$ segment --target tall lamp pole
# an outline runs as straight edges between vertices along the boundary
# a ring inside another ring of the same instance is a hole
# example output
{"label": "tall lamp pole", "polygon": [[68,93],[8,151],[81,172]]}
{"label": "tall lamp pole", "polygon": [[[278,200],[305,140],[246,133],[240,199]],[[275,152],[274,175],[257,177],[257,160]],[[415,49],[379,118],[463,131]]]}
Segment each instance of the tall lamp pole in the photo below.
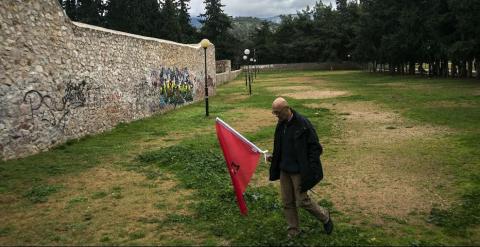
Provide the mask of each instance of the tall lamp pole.
{"label": "tall lamp pole", "polygon": [[209,115],[208,95],[208,87],[207,80],[208,82],[207,65],[207,49],[210,45],[211,44],[209,40],[207,39],[203,39],[201,42],[201,46],[204,50],[204,57],[205,75],[205,105],[206,115],[204,116],[208,117]]}
{"label": "tall lamp pole", "polygon": [[[251,96],[251,82],[250,67],[249,61],[247,58],[247,65],[248,81],[249,93]],[[250,51],[249,49],[245,49],[244,53],[247,57],[248,58],[249,53],[250,55]]]}
{"label": "tall lamp pole", "polygon": [[[247,72],[244,68],[245,80],[245,84],[246,88],[248,86],[247,83],[248,85],[247,78]],[[243,59],[245,62],[245,66],[247,63],[247,59],[248,59],[247,55],[245,55],[244,54]]]}
{"label": "tall lamp pole", "polygon": [[251,59],[250,57],[250,62],[252,65],[252,70],[250,75],[251,77],[251,78],[252,83],[254,79],[253,76],[255,68],[254,65],[254,61],[253,56]]}
{"label": "tall lamp pole", "polygon": [[257,70],[256,61],[256,49],[253,49],[253,62],[254,66],[253,64],[254,68],[254,78],[256,79]]}

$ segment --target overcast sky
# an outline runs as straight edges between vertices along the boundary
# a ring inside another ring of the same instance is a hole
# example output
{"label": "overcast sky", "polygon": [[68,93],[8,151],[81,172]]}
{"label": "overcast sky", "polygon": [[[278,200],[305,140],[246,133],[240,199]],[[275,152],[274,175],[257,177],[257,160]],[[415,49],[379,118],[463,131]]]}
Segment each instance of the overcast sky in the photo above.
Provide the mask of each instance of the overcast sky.
{"label": "overcast sky", "polygon": [[[234,17],[239,16],[268,17],[276,16],[282,14],[294,14],[298,10],[304,9],[308,4],[311,8],[316,2],[321,0],[221,0],[222,4],[225,5],[224,10],[226,14]],[[193,18],[204,12],[204,7],[203,0],[191,0],[190,7],[190,13]],[[334,5],[335,0],[323,0],[323,4],[330,4]]]}

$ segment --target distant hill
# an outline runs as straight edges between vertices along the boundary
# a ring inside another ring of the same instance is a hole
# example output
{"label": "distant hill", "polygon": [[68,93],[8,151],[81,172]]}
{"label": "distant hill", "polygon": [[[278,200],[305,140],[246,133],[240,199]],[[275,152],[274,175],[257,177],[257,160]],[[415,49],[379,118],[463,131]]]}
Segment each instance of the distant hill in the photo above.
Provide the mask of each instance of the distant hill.
{"label": "distant hill", "polygon": [[201,18],[199,17],[191,17],[190,22],[191,25],[197,29],[200,29],[202,25],[200,22]]}
{"label": "distant hill", "polygon": [[[238,23],[238,24],[243,25],[252,25],[266,21],[270,22],[275,25],[276,24],[280,24],[281,20],[280,14],[276,16],[260,18],[256,17],[233,17],[233,21],[234,25]],[[200,22],[201,18],[194,16],[196,17],[191,17],[191,22],[190,20],[191,25],[198,29],[201,28],[202,24]]]}
{"label": "distant hill", "polygon": [[[248,42],[248,41],[255,31],[255,29],[261,26],[264,21],[270,22],[273,30],[279,25],[281,21],[281,17],[280,16],[266,17],[268,18],[248,17],[232,17],[232,28],[231,32],[235,38],[243,42]],[[201,18],[197,17],[191,17],[191,25],[195,27],[196,29],[200,29],[202,25],[200,22]]]}
{"label": "distant hill", "polygon": [[273,23],[279,24],[281,23],[281,19],[280,15],[276,16],[264,18],[260,18],[262,19]]}

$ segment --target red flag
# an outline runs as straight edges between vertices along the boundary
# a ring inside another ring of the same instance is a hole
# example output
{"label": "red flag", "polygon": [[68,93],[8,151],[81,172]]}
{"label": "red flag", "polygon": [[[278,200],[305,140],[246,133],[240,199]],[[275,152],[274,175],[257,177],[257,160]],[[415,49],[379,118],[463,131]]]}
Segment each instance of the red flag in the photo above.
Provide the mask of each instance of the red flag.
{"label": "red flag", "polygon": [[216,118],[216,128],[217,136],[225,158],[227,166],[232,182],[240,211],[243,215],[247,215],[247,208],[243,196],[243,194],[256,168],[261,154],[265,154],[267,152],[261,150],[219,118]]}

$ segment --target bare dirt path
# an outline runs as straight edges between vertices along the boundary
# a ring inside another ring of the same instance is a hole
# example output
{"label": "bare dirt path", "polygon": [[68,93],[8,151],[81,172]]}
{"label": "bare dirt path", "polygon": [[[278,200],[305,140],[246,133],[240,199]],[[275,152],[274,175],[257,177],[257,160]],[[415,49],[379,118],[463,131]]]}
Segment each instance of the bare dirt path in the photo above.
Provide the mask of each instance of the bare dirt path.
{"label": "bare dirt path", "polygon": [[[384,109],[371,102],[360,101],[354,102],[342,101],[337,103],[305,104],[311,108],[325,108],[335,111],[339,116],[340,135],[333,143],[339,150],[337,154],[328,156],[324,158],[326,178],[324,182],[330,185],[315,188],[319,195],[327,193],[336,207],[342,210],[359,213],[377,224],[382,224],[384,220],[394,217],[403,221],[407,219],[409,215],[428,214],[434,205],[447,206],[449,203],[447,197],[436,192],[438,187],[448,185],[449,178],[435,166],[429,158],[415,152],[414,146],[433,142],[447,133],[450,130],[431,126],[413,124],[404,119],[397,113]],[[328,153],[328,146],[325,151]]]}

